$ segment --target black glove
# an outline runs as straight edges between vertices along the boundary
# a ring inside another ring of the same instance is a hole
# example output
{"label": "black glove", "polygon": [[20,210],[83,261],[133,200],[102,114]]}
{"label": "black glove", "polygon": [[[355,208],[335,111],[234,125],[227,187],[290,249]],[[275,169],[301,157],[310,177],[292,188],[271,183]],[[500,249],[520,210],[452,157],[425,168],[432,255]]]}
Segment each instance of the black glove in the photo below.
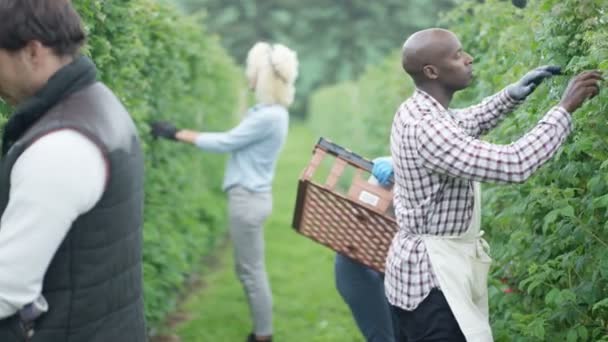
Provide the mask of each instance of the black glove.
{"label": "black glove", "polygon": [[507,91],[509,95],[515,100],[523,100],[534,91],[537,86],[546,78],[548,78],[552,76],[561,74],[561,67],[557,66],[543,66],[535,69],[529,72],[525,75],[517,82],[507,87]]}
{"label": "black glove", "polygon": [[149,124],[151,128],[150,132],[154,139],[160,137],[172,140],[176,140],[176,134],[178,130],[174,125],[169,122],[165,121],[155,121]]}
{"label": "black glove", "polygon": [[512,4],[517,7],[522,9],[526,7],[527,3],[527,0],[512,0]]}

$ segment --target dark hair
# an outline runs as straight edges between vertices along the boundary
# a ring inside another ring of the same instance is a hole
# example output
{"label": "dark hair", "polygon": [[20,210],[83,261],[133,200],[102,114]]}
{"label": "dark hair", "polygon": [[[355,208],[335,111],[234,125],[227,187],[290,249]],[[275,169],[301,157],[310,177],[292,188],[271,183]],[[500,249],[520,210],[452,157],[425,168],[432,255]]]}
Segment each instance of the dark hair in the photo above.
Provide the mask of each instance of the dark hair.
{"label": "dark hair", "polygon": [[86,38],[81,19],[73,7],[70,0],[0,0],[0,48],[12,51],[21,50],[28,42],[36,40],[40,42],[45,46],[53,49],[56,55],[61,56],[74,55],[78,53]]}

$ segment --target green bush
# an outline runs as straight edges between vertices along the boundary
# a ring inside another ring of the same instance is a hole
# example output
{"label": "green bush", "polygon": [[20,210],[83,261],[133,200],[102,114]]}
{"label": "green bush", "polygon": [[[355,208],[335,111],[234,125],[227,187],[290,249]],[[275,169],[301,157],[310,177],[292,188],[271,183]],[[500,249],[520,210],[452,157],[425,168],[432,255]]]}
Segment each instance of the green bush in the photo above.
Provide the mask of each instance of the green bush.
{"label": "green bush", "polygon": [[[608,99],[602,94],[574,114],[575,131],[555,158],[524,185],[488,187],[484,194],[484,226],[489,232],[496,262],[491,287],[492,324],[498,341],[589,341],[608,340],[608,211],[608,180],[605,169],[608,164]],[[471,2],[464,3],[444,18],[445,24],[460,36],[466,49],[476,58],[475,68],[479,78],[475,85],[460,97],[459,101],[479,100],[482,94],[488,94],[515,80],[531,68],[545,64],[561,64],[569,76],[594,67],[608,71],[608,17],[605,0],[554,0],[530,1],[526,11],[518,10],[499,1],[493,0],[481,5]],[[569,77],[555,78],[539,88],[519,111],[490,135],[487,139],[499,143],[509,143],[531,128],[549,108],[557,104]],[[503,290],[508,286],[515,292],[505,294]]]}
{"label": "green bush", "polygon": [[129,110],[138,127],[146,158],[146,190],[144,232],[144,268],[146,313],[150,326],[154,327],[174,305],[181,287],[203,255],[208,253],[224,230],[224,203],[221,185],[224,157],[204,154],[190,146],[175,144],[165,141],[154,142],[149,135],[147,122],[157,119],[169,119],[184,127],[202,130],[218,130],[227,128],[234,123],[232,113],[237,109],[242,80],[239,69],[223,49],[216,38],[203,31],[202,18],[185,16],[170,5],[151,0],[79,0],[74,1],[85,22],[90,37],[85,52],[92,56],[98,66],[101,79],[114,90]]}
{"label": "green bush", "polygon": [[[608,341],[608,175],[608,98],[603,93],[574,114],[575,131],[555,158],[544,167],[525,184],[504,186],[484,186],[484,228],[488,233],[495,261],[490,283],[491,319],[496,341]],[[441,25],[454,31],[461,39],[466,50],[475,57],[475,71],[478,78],[470,89],[459,94],[455,102],[456,107],[476,102],[515,81],[531,68],[546,64],[561,64],[569,76],[594,67],[608,72],[608,14],[605,0],[544,0],[530,1],[526,10],[516,9],[508,1],[493,0],[481,1],[461,0],[456,8],[443,17]],[[339,85],[319,91],[312,97],[311,114],[313,127],[322,135],[339,136],[342,143],[368,152],[386,150],[388,146],[390,122],[397,105],[413,92],[404,80],[397,81],[397,70],[387,68],[379,73],[375,82],[369,79],[371,71],[349,86],[355,108],[344,105],[346,98],[328,95],[345,85]],[[545,112],[558,103],[569,77],[558,76],[542,85],[521,108],[485,139],[498,143],[508,144],[533,127]],[[348,130],[359,124],[348,121],[348,117],[364,119],[360,135],[348,135]],[[339,125],[326,125],[331,115],[340,116]],[[391,56],[388,63],[398,65],[398,56]]]}
{"label": "green bush", "polygon": [[358,111],[358,89],[357,84],[350,82],[345,82],[338,85],[324,88],[314,93],[309,102],[311,114],[308,121],[314,132],[338,143],[351,141],[353,136],[360,136],[365,132],[362,132],[362,116],[360,111]]}
{"label": "green bush", "polygon": [[399,53],[395,52],[377,65],[369,67],[361,77],[354,82],[347,82],[328,87],[322,88],[314,93],[310,100],[309,125],[315,133],[353,150],[369,158],[390,154],[388,140],[392,120],[397,107],[413,89],[413,84],[402,71],[399,60]]}

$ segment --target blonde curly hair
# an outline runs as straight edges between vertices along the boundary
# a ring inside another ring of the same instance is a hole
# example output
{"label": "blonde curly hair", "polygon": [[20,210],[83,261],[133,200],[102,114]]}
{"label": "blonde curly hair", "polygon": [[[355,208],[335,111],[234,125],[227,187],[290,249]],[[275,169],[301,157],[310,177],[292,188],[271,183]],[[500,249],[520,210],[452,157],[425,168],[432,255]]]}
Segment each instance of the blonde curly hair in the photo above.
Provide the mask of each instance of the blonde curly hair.
{"label": "blonde curly hair", "polygon": [[266,42],[258,42],[249,50],[246,63],[246,75],[251,87],[255,90],[256,99],[258,103],[265,104],[278,104],[288,107],[292,104],[295,94],[295,88],[294,84],[298,74],[298,61],[297,54],[293,51],[285,46],[280,44],[270,44]]}

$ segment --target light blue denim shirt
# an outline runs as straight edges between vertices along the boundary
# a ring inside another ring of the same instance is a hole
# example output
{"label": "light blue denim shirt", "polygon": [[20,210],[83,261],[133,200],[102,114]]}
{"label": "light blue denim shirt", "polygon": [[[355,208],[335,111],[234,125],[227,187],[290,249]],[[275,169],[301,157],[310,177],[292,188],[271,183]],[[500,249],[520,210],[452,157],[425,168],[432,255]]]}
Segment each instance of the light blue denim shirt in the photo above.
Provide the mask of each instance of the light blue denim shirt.
{"label": "light blue denim shirt", "polygon": [[226,132],[208,133],[199,133],[195,143],[201,149],[217,153],[230,153],[224,178],[223,186],[224,192],[237,184],[253,192],[267,192],[271,191],[277,159],[287,137],[289,116],[285,107],[278,105],[258,105],[249,109],[247,113],[238,126]]}

